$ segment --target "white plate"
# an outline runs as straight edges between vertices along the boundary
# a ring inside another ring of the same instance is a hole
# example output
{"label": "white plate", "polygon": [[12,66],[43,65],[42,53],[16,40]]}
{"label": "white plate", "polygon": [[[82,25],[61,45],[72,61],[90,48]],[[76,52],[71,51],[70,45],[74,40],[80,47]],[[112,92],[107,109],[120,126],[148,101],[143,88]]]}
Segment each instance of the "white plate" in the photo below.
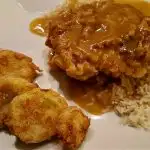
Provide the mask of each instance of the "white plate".
{"label": "white plate", "polygon": [[[56,5],[61,2],[58,0],[1,0],[0,3],[0,47],[14,50],[20,52],[27,54],[25,55],[31,56],[36,64],[40,66],[41,69],[44,69],[44,73],[42,77],[40,77],[37,81],[42,88],[52,88],[60,92],[59,85],[54,79],[48,72],[47,69],[46,60],[44,60],[44,56],[46,59],[46,47],[44,46],[45,38],[40,37],[32,34],[28,29],[29,24],[31,20],[40,15],[43,11],[55,8]],[[90,129],[88,133],[87,137],[80,149],[83,150],[150,150],[150,132],[146,132],[142,130],[138,130],[125,126],[119,125],[119,119],[116,115],[112,113],[108,113],[99,117],[92,116]],[[30,150],[34,149],[45,150],[61,150],[63,146],[56,142],[50,142],[43,145],[36,145],[26,146],[20,143],[16,142],[16,138],[5,133],[1,130],[0,137],[0,150]]]}

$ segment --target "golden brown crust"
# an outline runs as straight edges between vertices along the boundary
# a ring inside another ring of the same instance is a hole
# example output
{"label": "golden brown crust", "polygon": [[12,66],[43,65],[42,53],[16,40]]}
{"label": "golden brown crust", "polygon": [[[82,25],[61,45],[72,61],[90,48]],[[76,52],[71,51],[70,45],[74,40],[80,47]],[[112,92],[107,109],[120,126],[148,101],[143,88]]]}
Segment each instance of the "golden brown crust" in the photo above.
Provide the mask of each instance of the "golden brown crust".
{"label": "golden brown crust", "polygon": [[[47,37],[46,45],[53,49],[53,56],[49,58],[49,66],[57,66],[62,69],[66,71],[67,75],[68,75],[79,80],[86,80],[93,76],[96,76],[99,72],[103,72],[110,75],[114,77],[119,77],[123,74],[137,78],[141,78],[147,73],[147,69],[149,60],[150,38],[150,29],[149,20],[145,18],[141,12],[135,8],[129,5],[124,4],[112,3],[112,1],[106,0],[105,2],[101,1],[94,2],[90,4],[84,4],[79,7],[75,7],[74,9],[67,8],[61,11],[50,17],[49,34],[48,39]],[[143,25],[143,20],[145,21]]]}
{"label": "golden brown crust", "polygon": [[4,126],[3,125],[3,122],[6,116],[7,112],[7,108],[9,104],[15,96],[16,96],[31,90],[38,87],[36,86],[38,85],[29,82],[26,80],[25,79],[11,76],[0,76],[0,127]]}
{"label": "golden brown crust", "polygon": [[1,48],[0,53],[0,74],[1,76],[6,75],[11,75],[16,77],[20,77],[29,80],[27,81],[32,81],[36,78],[40,71],[39,67],[38,67],[33,63],[31,58],[23,54],[9,50],[2,50]]}
{"label": "golden brown crust", "polygon": [[20,140],[26,143],[38,143],[49,139],[56,134],[56,129],[55,125],[57,117],[61,110],[65,109],[67,106],[67,104],[64,98],[62,97],[57,93],[51,90],[41,90],[37,88],[23,94],[14,98],[10,105],[9,110],[9,115],[7,119],[6,118],[5,123],[11,132],[12,133],[17,136]]}
{"label": "golden brown crust", "polygon": [[90,121],[87,116],[84,115],[81,110],[76,107],[68,107],[68,108],[63,111],[62,111],[57,120],[56,129],[57,127],[57,134],[62,140],[65,145],[73,149],[75,149],[79,147],[83,141],[85,137],[90,124]]}

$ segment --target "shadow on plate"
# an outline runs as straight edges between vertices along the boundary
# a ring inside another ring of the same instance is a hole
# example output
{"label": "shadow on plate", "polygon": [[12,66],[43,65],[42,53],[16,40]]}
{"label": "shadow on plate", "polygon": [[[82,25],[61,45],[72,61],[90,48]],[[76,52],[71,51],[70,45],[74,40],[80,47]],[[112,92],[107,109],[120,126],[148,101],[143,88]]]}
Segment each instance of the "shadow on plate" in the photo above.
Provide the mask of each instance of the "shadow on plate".
{"label": "shadow on plate", "polygon": [[[15,141],[14,145],[17,150],[39,150],[44,149],[44,150],[46,149],[53,150],[57,149],[55,150],[71,150],[66,146],[64,146],[62,142],[56,137],[51,138],[51,139],[40,143],[26,144],[20,140],[20,139],[16,137],[16,141]],[[8,135],[13,136],[13,134],[10,134],[9,129],[8,131],[7,127],[2,128],[0,129],[0,133],[2,132],[7,134]]]}
{"label": "shadow on plate", "polygon": [[[42,143],[34,144],[28,144],[28,145],[24,143],[18,139],[16,140],[15,145],[16,149],[21,150],[36,150],[39,149],[37,150],[45,149],[43,150],[47,149],[52,150],[58,149],[56,150],[72,150],[66,146],[63,145],[58,139],[54,138],[52,140],[43,142]],[[49,144],[50,146],[48,147],[44,147]]]}
{"label": "shadow on plate", "polygon": [[32,144],[26,144],[21,141],[18,139],[16,139],[15,145],[16,149],[21,150],[27,150],[42,149],[43,148],[44,150],[44,146],[45,146],[51,143],[51,144],[55,145],[54,144],[56,145],[60,143],[59,142],[58,139],[54,138],[49,141],[48,140],[41,143],[34,144],[36,143]]}
{"label": "shadow on plate", "polygon": [[0,132],[7,133],[5,134],[11,135],[7,127],[5,126],[1,128],[0,127]]}

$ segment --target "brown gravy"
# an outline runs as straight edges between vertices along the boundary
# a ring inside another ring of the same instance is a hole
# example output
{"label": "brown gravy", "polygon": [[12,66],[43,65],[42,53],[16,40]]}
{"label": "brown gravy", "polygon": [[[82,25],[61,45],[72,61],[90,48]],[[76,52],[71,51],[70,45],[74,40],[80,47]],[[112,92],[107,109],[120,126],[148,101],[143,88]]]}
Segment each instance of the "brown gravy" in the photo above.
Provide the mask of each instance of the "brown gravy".
{"label": "brown gravy", "polygon": [[30,24],[30,31],[35,34],[41,36],[45,36],[43,37],[47,36],[48,32],[48,24],[49,22],[47,18],[45,17],[39,17],[41,18],[37,18],[33,20]]}
{"label": "brown gravy", "polygon": [[[98,115],[111,110],[110,108],[111,104],[111,87],[106,89],[103,87],[98,84],[100,83],[85,83],[71,79],[65,75],[65,73],[58,71],[54,71],[56,72],[51,72],[51,73],[58,81],[60,85],[60,88],[63,92],[66,98],[72,100],[82,108],[86,110],[88,112],[95,115]],[[30,25],[30,31],[35,34],[42,36],[46,36],[48,33],[48,19],[44,17],[42,18],[38,18],[32,21]],[[150,3],[140,0],[114,0],[119,3],[129,4],[141,10],[145,15],[149,16],[150,14]]]}
{"label": "brown gravy", "polygon": [[115,2],[123,4],[129,4],[138,9],[146,16],[150,16],[150,3],[143,0],[115,0]]}
{"label": "brown gravy", "polygon": [[[47,34],[48,30],[48,18],[44,17],[39,17],[41,18],[37,18],[33,20],[30,24],[30,28],[29,26],[31,32],[38,35],[42,36],[46,36],[48,33]],[[150,16],[150,3],[147,2],[143,0],[115,0],[115,2],[123,4],[129,4],[140,10],[140,11],[144,13],[145,14],[143,15]]]}
{"label": "brown gravy", "polygon": [[88,112],[92,114],[97,115],[110,111],[111,111],[111,100],[112,86],[111,84],[107,86],[107,88],[101,85],[105,85],[101,82],[106,82],[103,76],[100,77],[100,81],[91,80],[91,81],[86,82],[78,81],[74,79],[69,78],[65,73],[61,71],[56,70],[50,72],[53,77],[58,81],[59,85],[59,87],[62,91],[64,95],[68,100],[72,100],[73,101],[82,108]]}

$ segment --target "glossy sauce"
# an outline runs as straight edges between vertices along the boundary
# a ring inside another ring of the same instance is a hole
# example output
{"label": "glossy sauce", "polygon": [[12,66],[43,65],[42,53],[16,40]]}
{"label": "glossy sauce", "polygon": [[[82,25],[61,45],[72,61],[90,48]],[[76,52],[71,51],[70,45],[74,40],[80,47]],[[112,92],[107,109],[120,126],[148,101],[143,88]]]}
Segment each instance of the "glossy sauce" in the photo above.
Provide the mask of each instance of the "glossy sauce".
{"label": "glossy sauce", "polygon": [[138,9],[146,16],[150,16],[150,3],[143,0],[115,0],[115,2],[122,4],[129,4]]}
{"label": "glossy sauce", "polygon": [[[35,34],[42,36],[46,36],[48,33],[48,18],[44,17],[39,17],[41,18],[37,18],[33,20],[30,24],[30,31]],[[144,15],[149,16],[150,16],[150,3],[146,2],[143,0],[115,0],[115,2],[123,4],[129,4],[140,10],[140,11],[144,13]],[[71,5],[76,5],[73,3],[69,4],[72,6],[70,7],[74,7]]]}
{"label": "glossy sauce", "polygon": [[[111,92],[112,86],[107,86],[107,89],[103,87],[101,82],[102,82],[102,80],[97,82],[96,81],[92,81],[84,82],[78,81],[74,79],[69,78],[65,73],[61,71],[55,70],[56,71],[51,71],[51,75],[58,81],[59,85],[59,87],[63,93],[67,100],[69,100],[73,101],[82,108],[88,112],[95,115],[98,115],[112,110],[111,105]],[[102,76],[101,79],[103,78]],[[105,80],[104,78],[103,80]]]}
{"label": "glossy sauce", "polygon": [[[99,83],[85,83],[71,79],[65,75],[65,73],[58,71],[54,72],[51,72],[51,73],[56,79],[59,82],[60,88],[63,92],[65,96],[68,100],[72,100],[88,112],[95,115],[98,115],[111,110],[111,88],[108,88],[107,90],[102,86],[99,85]],[[30,31],[35,34],[42,36],[46,36],[48,33],[48,19],[43,17],[44,18],[38,18],[32,21],[30,25]],[[129,4],[139,9],[146,15],[150,15],[150,4],[147,2],[140,0],[114,0],[119,3]]]}
{"label": "glossy sauce", "polygon": [[40,36],[46,36],[48,33],[48,20],[44,17],[40,17],[42,18],[37,18],[33,20],[30,24],[30,30],[31,32]]}

